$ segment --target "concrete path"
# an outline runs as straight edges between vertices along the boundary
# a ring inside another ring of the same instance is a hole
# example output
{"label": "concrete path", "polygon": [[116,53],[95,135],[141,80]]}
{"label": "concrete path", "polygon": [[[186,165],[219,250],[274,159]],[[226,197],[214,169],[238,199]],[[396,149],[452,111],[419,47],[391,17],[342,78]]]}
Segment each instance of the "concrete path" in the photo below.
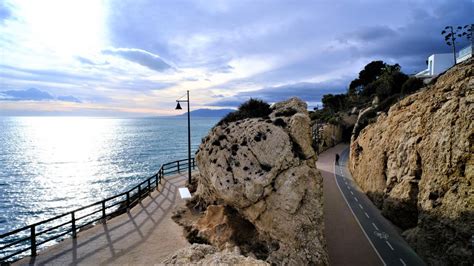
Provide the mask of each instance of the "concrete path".
{"label": "concrete path", "polygon": [[159,263],[169,255],[177,250],[189,245],[182,233],[182,228],[175,223],[171,218],[174,207],[185,202],[179,197],[178,188],[184,186],[186,179],[186,174],[163,178],[159,191],[155,191],[139,204],[132,208],[129,212],[108,220],[106,224],[99,224],[78,234],[76,239],[68,239],[41,252],[35,257],[26,257],[13,265],[75,265],[79,264],[88,265],[110,264],[119,265],[151,265]]}
{"label": "concrete path", "polygon": [[[399,230],[385,218],[356,184],[347,168],[348,155],[348,145],[339,145],[321,154],[319,166],[324,169],[324,192],[326,217],[326,236],[328,240],[328,246],[331,265],[398,265],[402,266],[411,265],[424,265],[424,263],[399,234]],[[340,165],[334,165],[335,153],[340,154]],[[343,206],[337,206],[333,201],[339,202],[342,194]],[[352,217],[347,217],[347,210],[351,211]],[[354,228],[353,221],[357,222],[358,228]],[[332,208],[343,208],[336,211]],[[360,232],[363,232],[363,237],[360,237]],[[348,239],[348,243],[341,239]],[[339,197],[333,195],[335,192]],[[337,185],[337,190],[333,187]],[[346,227],[350,227],[350,232]]]}

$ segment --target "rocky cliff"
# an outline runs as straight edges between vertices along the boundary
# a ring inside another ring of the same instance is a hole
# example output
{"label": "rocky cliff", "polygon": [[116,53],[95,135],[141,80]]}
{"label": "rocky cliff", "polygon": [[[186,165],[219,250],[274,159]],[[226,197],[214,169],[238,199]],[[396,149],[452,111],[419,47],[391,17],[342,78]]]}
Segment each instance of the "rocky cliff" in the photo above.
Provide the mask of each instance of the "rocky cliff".
{"label": "rocky cliff", "polygon": [[328,149],[335,146],[342,141],[343,131],[343,127],[340,125],[335,125],[327,123],[323,124],[315,123],[312,128],[313,132],[313,146],[316,152],[319,154]]}
{"label": "rocky cliff", "polygon": [[[271,263],[297,265],[317,264],[326,266],[328,262],[323,233],[322,178],[315,166],[316,155],[312,147],[310,123],[306,104],[298,99],[294,98],[287,101],[275,104],[271,107],[272,113],[266,118],[249,118],[216,126],[199,147],[196,157],[200,175],[196,192],[192,201],[195,206],[202,206],[207,209],[197,222],[187,225],[188,229],[198,238],[219,248],[229,245],[242,246],[243,253],[247,255],[253,252],[259,252],[258,258]],[[254,245],[256,249],[248,251],[243,242],[247,242],[247,246]],[[231,223],[236,219],[242,219],[237,223]],[[234,218],[225,218],[230,215]]]}
{"label": "rocky cliff", "polygon": [[350,135],[353,128],[357,121],[357,115],[350,113],[337,114],[340,119],[336,124],[326,123],[319,121],[313,121],[312,129],[313,143],[313,147],[317,154],[319,154],[336,145],[344,141],[349,141]]}
{"label": "rocky cliff", "polygon": [[472,59],[451,69],[439,77],[436,82],[419,92],[405,98],[390,108],[389,112],[378,117],[376,122],[365,127],[351,144],[350,169],[356,181],[382,211],[385,216],[405,231],[404,235],[412,246],[429,264],[458,265],[467,264],[471,257],[472,248],[470,239],[474,231],[474,146],[474,60]]}

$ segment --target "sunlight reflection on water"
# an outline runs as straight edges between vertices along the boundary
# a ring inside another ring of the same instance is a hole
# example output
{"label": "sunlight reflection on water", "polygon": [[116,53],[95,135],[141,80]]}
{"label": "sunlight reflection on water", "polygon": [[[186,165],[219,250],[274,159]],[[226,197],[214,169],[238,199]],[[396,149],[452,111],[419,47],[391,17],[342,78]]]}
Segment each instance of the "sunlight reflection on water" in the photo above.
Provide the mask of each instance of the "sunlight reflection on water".
{"label": "sunlight reflection on water", "polygon": [[[131,119],[104,118],[56,117],[0,117],[0,234],[53,216],[124,191],[157,171],[162,163],[187,157],[186,118],[153,118]],[[194,151],[203,137],[218,119],[214,118],[194,118],[192,125],[193,135],[192,142]]]}

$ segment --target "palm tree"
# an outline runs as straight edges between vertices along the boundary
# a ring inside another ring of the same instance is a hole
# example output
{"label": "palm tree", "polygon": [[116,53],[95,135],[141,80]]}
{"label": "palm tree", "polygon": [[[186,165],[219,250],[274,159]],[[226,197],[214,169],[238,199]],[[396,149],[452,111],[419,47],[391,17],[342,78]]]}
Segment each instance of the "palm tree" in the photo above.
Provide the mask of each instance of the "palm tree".
{"label": "palm tree", "polygon": [[446,26],[444,30],[440,33],[444,36],[446,44],[453,47],[453,50],[454,64],[456,64],[456,40],[457,38],[466,37],[466,39],[472,43],[474,41],[472,36],[474,28],[474,24],[470,24],[463,26],[457,26],[459,27],[455,28],[452,26]]}
{"label": "palm tree", "polygon": [[461,25],[460,27],[459,25],[457,29],[455,29],[451,26],[446,26],[444,30],[440,33],[444,36],[446,44],[453,47],[453,50],[454,64],[456,64],[456,47],[455,42],[457,38],[455,36],[460,37],[463,35],[457,33],[458,30],[462,29]]}

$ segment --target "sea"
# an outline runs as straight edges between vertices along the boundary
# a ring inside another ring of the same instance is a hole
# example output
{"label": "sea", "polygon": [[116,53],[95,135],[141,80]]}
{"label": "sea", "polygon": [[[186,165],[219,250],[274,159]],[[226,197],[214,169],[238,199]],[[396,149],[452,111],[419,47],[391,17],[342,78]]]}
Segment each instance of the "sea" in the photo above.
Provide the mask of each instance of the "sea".
{"label": "sea", "polygon": [[[128,190],[147,178],[155,174],[163,163],[187,158],[187,116],[175,117],[123,118],[57,117],[0,117],[0,235],[13,230],[72,210]],[[191,117],[191,140],[193,157],[201,141],[221,118]]]}

